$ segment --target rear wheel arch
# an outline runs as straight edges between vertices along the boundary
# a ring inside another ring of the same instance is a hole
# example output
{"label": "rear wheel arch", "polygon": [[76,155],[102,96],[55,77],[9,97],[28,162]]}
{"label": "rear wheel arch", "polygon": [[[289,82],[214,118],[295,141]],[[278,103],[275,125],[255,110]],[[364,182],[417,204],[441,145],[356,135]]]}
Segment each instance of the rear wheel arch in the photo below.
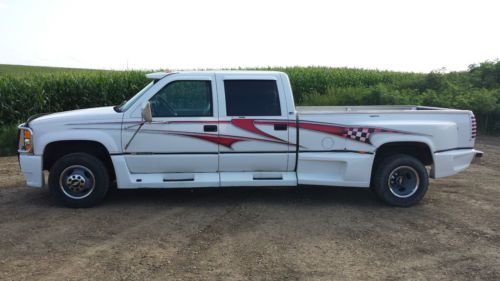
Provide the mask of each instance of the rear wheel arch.
{"label": "rear wheel arch", "polygon": [[415,141],[416,142],[405,141],[403,142],[391,142],[385,143],[381,145],[376,149],[375,153],[374,166],[378,163],[389,156],[395,154],[403,154],[412,156],[416,158],[421,161],[424,166],[432,165],[434,161],[431,148],[427,143]]}
{"label": "rear wheel arch", "polygon": [[63,140],[61,141],[56,141],[49,143],[44,147],[43,154],[43,170],[50,170],[56,161],[60,159],[66,155],[73,153],[86,153],[92,155],[101,161],[106,167],[111,180],[116,179],[116,175],[109,151],[108,150],[105,145],[97,141],[85,140]]}
{"label": "rear wheel arch", "polygon": [[407,155],[411,156],[415,158],[421,162],[424,166],[428,166],[434,163],[433,157],[432,150],[430,145],[424,142],[414,141],[400,141],[398,142],[391,142],[385,143],[381,145],[376,149],[372,167],[371,176],[371,185],[373,182],[374,176],[377,171],[380,164],[386,159],[391,156],[396,154]]}

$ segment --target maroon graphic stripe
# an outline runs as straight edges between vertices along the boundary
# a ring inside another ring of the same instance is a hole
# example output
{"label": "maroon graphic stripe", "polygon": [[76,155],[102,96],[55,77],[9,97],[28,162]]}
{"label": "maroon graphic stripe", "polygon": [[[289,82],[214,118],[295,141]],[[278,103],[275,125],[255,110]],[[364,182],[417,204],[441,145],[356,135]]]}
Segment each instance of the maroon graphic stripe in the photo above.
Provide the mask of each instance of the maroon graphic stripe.
{"label": "maroon graphic stripe", "polygon": [[[260,119],[233,119],[229,121],[209,120],[188,120],[184,121],[180,120],[172,121],[152,122],[155,124],[230,124],[236,127],[264,138],[255,138],[239,136],[223,135],[209,134],[190,132],[163,130],[152,130],[142,129],[141,131],[147,133],[172,134],[186,136],[201,139],[231,148],[234,143],[242,141],[248,141],[252,140],[290,145],[296,146],[296,145],[265,132],[255,126],[258,125],[286,125],[292,127],[319,132],[337,136],[362,143],[371,144],[370,137],[376,133],[387,133],[408,134],[408,132],[387,129],[375,127],[359,126],[348,126],[329,123],[325,123],[308,121],[299,121],[299,122],[284,120]],[[69,125],[90,125],[113,124],[120,124],[123,122],[119,121],[117,122],[100,122],[88,123],[66,124]],[[140,124],[140,121],[126,121],[122,124]]]}
{"label": "maroon graphic stripe", "polygon": [[[162,130],[153,130],[145,129],[140,131],[142,132],[152,134],[166,134],[183,136],[195,138],[200,139],[214,143],[222,145],[226,147],[231,148],[234,143],[242,141],[258,141],[276,143],[283,144],[283,142],[272,140],[256,138],[236,136],[226,135],[222,135],[203,133],[198,133],[178,131]],[[288,145],[294,145],[293,143]]]}
{"label": "maroon graphic stripe", "polygon": [[[252,132],[252,133],[272,139],[280,143],[288,143],[288,142],[269,134],[261,130],[256,127],[256,119],[231,119],[231,124],[237,127],[246,131]],[[278,123],[274,122],[273,121],[273,125]]]}

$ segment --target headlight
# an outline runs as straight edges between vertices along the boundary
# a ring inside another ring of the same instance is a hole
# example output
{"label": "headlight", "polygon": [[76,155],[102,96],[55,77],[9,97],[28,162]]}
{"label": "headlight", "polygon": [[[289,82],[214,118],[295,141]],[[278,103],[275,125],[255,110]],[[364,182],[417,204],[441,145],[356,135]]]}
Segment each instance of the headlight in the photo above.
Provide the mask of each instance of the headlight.
{"label": "headlight", "polygon": [[24,127],[20,126],[19,127],[19,139],[18,152],[21,153],[33,153],[32,131],[30,128]]}

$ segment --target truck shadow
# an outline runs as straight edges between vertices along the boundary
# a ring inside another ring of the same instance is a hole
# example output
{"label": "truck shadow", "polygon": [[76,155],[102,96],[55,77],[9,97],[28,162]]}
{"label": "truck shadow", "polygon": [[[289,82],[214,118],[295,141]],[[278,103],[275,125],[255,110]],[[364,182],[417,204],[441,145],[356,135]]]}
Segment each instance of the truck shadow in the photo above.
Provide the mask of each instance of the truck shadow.
{"label": "truck shadow", "polygon": [[326,187],[306,186],[299,187],[238,187],[216,188],[188,189],[156,189],[122,190],[114,189],[110,191],[106,199],[104,200],[103,205],[128,205],[133,206],[155,204],[163,204],[179,206],[200,206],[219,205],[239,203],[251,203],[271,205],[330,205],[375,206],[385,206],[377,198],[371,190],[362,188]]}

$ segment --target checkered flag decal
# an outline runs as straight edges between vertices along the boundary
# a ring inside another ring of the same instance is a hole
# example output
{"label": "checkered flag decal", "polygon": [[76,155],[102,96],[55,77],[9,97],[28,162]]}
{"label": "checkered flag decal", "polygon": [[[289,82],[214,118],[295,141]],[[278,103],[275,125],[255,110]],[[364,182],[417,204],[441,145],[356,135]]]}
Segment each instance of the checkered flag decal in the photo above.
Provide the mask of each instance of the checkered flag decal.
{"label": "checkered flag decal", "polygon": [[370,140],[369,139],[372,133],[379,131],[381,131],[374,128],[366,128],[352,127],[348,127],[347,129],[346,127],[344,134],[342,135],[345,139],[346,138],[358,141],[365,143],[370,144]]}

